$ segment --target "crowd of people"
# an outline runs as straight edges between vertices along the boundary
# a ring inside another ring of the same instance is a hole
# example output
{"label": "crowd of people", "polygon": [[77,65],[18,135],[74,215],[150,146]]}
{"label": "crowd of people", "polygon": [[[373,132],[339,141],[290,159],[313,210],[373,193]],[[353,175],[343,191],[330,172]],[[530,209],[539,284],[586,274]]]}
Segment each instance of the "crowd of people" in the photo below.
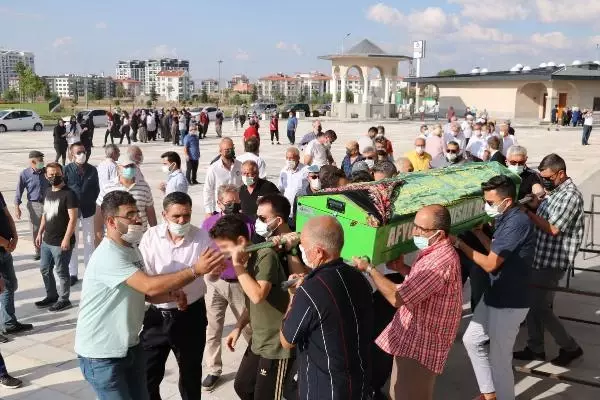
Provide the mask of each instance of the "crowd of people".
{"label": "crowd of people", "polygon": [[[423,126],[415,136],[414,149],[396,158],[384,126],[374,127],[347,144],[344,160],[335,160],[330,150],[338,135],[314,120],[313,129],[295,145],[297,121],[291,118],[287,125],[288,146],[277,182],[267,181],[257,118],[252,118],[243,138],[244,154],[236,154],[232,138],[220,138],[219,153],[204,173],[202,226],[191,225],[193,199],[187,194],[189,185],[197,184],[199,140],[207,135],[201,119],[191,121],[186,110],[149,113],[144,110],[120,117],[120,130],[129,125],[133,141],[156,140],[158,128],[166,141],[184,146],[183,152],[167,151],[160,156],[166,180],[159,185],[163,198],[160,212],[155,207],[151,188],[146,181],[143,148],[131,143],[123,155],[118,145],[105,143],[105,160],[95,167],[89,163],[91,137],[85,140],[87,122],[74,120],[68,128],[59,121],[53,138],[67,139],[79,130],[79,141],[67,144],[69,162],[63,167],[67,154],[59,146],[56,160],[47,164],[41,151],[29,152],[29,164],[19,176],[14,204],[15,218],[21,219],[22,196],[27,193],[27,209],[46,294],[35,306],[56,313],[71,307],[70,288],[78,283],[78,251],[83,250],[84,275],[74,344],[83,375],[100,399],[159,399],[168,353],[174,352],[179,370],[179,389],[183,399],[197,399],[217,386],[223,373],[222,348],[225,314],[229,306],[237,322],[224,343],[233,351],[242,335],[248,343],[234,380],[234,390],[241,399],[324,398],[384,399],[383,387],[390,378],[390,398],[397,400],[432,399],[436,377],[442,373],[462,319],[462,287],[470,277],[473,316],[463,338],[479,387],[479,399],[515,399],[512,359],[545,360],[544,330],[550,331],[561,351],[551,362],[564,367],[584,353],[552,311],[553,292],[541,288],[556,286],[576,257],[583,235],[583,197],[567,173],[565,161],[555,153],[545,157],[535,171],[527,166],[527,150],[518,144],[509,120],[498,124],[468,115],[460,122],[452,115],[446,125]],[[297,198],[323,190],[391,178],[403,173],[495,160],[523,179],[519,188],[503,174],[482,184],[485,211],[494,222],[456,237],[450,235],[451,218],[447,209],[439,205],[424,206],[415,216],[412,237],[418,251],[382,265],[372,265],[358,253],[349,266],[341,257],[345,233],[336,218],[325,216],[311,218],[299,233],[294,233]],[[20,323],[15,315],[14,296],[17,285],[11,254],[19,242],[14,220],[0,193],[0,248],[2,321],[7,335],[30,330],[33,325]],[[524,350],[512,353],[519,327],[526,320],[529,339]],[[21,381],[9,375],[0,358],[0,384],[13,388]],[[269,124],[272,144],[279,143],[278,120],[274,115]],[[273,240],[273,246],[248,253],[246,246]]]}

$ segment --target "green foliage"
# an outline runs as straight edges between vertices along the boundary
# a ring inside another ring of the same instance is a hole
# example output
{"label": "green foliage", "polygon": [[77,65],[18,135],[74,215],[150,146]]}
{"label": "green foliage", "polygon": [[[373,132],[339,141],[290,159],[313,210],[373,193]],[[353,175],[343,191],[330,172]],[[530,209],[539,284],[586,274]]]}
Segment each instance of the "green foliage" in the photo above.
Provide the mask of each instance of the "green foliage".
{"label": "green foliage", "polygon": [[6,89],[2,95],[3,100],[10,102],[17,100],[19,96],[19,94],[16,90],[12,89]]}
{"label": "green foliage", "polygon": [[204,88],[201,92],[200,97],[200,102],[203,103],[207,103],[208,101],[208,95],[205,89]]}
{"label": "green foliage", "polygon": [[457,75],[457,73],[455,69],[446,69],[438,72],[437,76],[443,77]]}
{"label": "green foliage", "polygon": [[278,105],[282,105],[286,103],[286,97],[284,94],[277,91],[276,90],[273,94],[273,98],[275,103]]}
{"label": "green foliage", "polygon": [[126,96],[126,91],[124,87],[120,82],[116,87],[116,97],[118,98],[122,98]]}
{"label": "green foliage", "polygon": [[354,101],[354,94],[351,90],[347,90],[346,93],[346,102],[349,103],[353,103]]}
{"label": "green foliage", "polygon": [[311,98],[311,104],[315,105],[320,103],[321,97],[318,92],[317,90],[313,90]]}
{"label": "green foliage", "polygon": [[230,104],[235,105],[240,105],[244,103],[239,93],[235,93],[230,99]]}
{"label": "green foliage", "polygon": [[146,106],[147,108],[151,108],[153,103],[152,100],[147,100],[146,102]]}
{"label": "green foliage", "polygon": [[114,101],[114,105],[116,106],[120,106],[120,101],[121,100],[117,99],[115,100]]}
{"label": "green foliage", "polygon": [[253,85],[251,96],[251,101],[254,102],[258,99],[258,89],[256,85]]}
{"label": "green foliage", "polygon": [[[97,83],[94,88],[94,96],[96,100],[102,100],[104,97],[104,93],[102,85],[101,85],[98,83]],[[88,95],[89,97],[89,94]]]}
{"label": "green foliage", "polygon": [[157,92],[154,83],[151,87],[150,92],[150,99],[152,102],[156,102],[157,101],[159,96]]}
{"label": "green foliage", "polygon": [[330,93],[324,93],[321,97],[321,103],[324,104],[328,104],[332,103],[333,95]]}
{"label": "green foliage", "polygon": [[44,95],[48,90],[46,82],[40,77],[34,73],[30,67],[25,66],[22,62],[18,62],[15,67],[17,73],[19,78],[19,88],[21,96],[28,99],[33,102],[36,97],[40,95]]}

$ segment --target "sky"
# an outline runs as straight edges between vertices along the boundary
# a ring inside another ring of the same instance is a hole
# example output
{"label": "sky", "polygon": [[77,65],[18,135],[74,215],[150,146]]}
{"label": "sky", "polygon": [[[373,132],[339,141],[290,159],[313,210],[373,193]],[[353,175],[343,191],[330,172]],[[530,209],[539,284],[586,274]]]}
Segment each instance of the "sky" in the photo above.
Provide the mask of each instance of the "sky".
{"label": "sky", "polygon": [[[222,60],[221,75],[223,80],[238,72],[256,78],[277,72],[289,73],[315,71],[331,73],[330,62],[317,59],[321,55],[337,53],[366,38],[393,54],[412,55],[412,41],[427,40],[427,56],[422,62],[422,76],[433,75],[442,69],[453,68],[460,72],[468,72],[476,66],[493,70],[506,70],[518,63],[534,67],[543,62],[570,63],[574,60],[588,61],[599,59],[600,29],[600,0],[399,0],[383,2],[359,0],[304,0],[300,2],[225,0],[134,1],[32,0],[24,1],[0,0],[0,48],[35,52],[36,72],[41,75],[74,73],[114,75],[117,60],[169,57],[189,60],[191,77],[195,80],[218,77],[218,60]],[[407,66],[400,64],[400,74],[407,74]]]}

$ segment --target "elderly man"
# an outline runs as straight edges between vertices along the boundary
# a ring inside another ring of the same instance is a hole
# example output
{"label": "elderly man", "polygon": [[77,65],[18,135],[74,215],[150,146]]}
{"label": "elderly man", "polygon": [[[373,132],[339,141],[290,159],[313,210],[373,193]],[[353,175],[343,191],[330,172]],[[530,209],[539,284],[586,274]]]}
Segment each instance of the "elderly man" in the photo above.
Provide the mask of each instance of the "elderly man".
{"label": "elderly man", "polygon": [[426,139],[422,137],[417,137],[415,140],[415,150],[409,152],[405,154],[405,157],[409,159],[415,171],[422,171],[430,169],[432,159],[431,155],[425,152]]}
{"label": "elderly man", "polygon": [[487,148],[487,139],[485,139],[483,133],[481,129],[481,124],[476,123],[474,127],[472,136],[466,148],[466,157],[471,160],[479,162],[483,160],[484,156],[484,153]]}
{"label": "elderly man", "polygon": [[145,180],[145,178],[141,170],[141,166],[144,162],[144,158],[143,153],[140,147],[136,145],[130,145],[127,149],[127,155],[128,159],[136,164],[136,178],[137,182]]}
{"label": "elderly man", "polygon": [[466,163],[467,161],[463,156],[460,150],[459,144],[451,140],[446,146],[446,150],[444,154],[441,154],[437,157],[431,161],[431,168],[442,168],[459,165]]}
{"label": "elderly man", "polygon": [[455,142],[459,145],[460,153],[462,155],[467,143],[466,138],[464,134],[461,130],[460,126],[458,122],[450,122],[449,132],[445,134],[444,139],[445,144],[448,145],[449,142]]}
{"label": "elderly man", "polygon": [[241,171],[242,164],[235,159],[234,145],[231,138],[225,137],[220,141],[219,148],[219,158],[207,168],[203,192],[204,207],[207,218],[218,212],[216,203],[217,191],[220,186],[224,184],[232,184],[238,187],[242,186]]}
{"label": "elderly man", "polygon": [[526,147],[515,145],[510,147],[507,154],[507,165],[509,170],[521,177],[521,183],[519,186],[518,198],[519,200],[530,194],[536,193],[536,194],[543,190],[542,181],[538,173],[530,168],[526,165],[528,157]]}
{"label": "elderly man", "polygon": [[350,141],[346,143],[346,155],[342,161],[341,168],[350,180],[352,172],[352,166],[357,162],[365,159],[359,151],[359,145],[357,141]]}
{"label": "elderly man", "polygon": [[483,399],[515,399],[514,380],[512,368],[512,351],[521,323],[525,318],[529,309],[529,270],[534,257],[535,243],[534,226],[525,213],[516,206],[516,186],[508,176],[499,175],[482,184],[485,203],[485,210],[488,216],[495,219],[495,231],[491,239],[479,228],[472,231],[487,251],[481,253],[459,239],[453,238],[456,247],[470,260],[489,275],[490,285],[474,311],[473,317],[463,337],[463,342],[471,361]]}
{"label": "elderly man", "polygon": [[406,157],[401,157],[396,160],[396,167],[399,173],[406,173],[413,172],[414,168],[410,160]]}
{"label": "elderly man", "polygon": [[279,188],[271,182],[267,180],[259,178],[258,165],[253,161],[249,160],[242,164],[242,180],[243,184],[240,189],[241,209],[244,214],[252,218],[256,218],[257,204],[257,200],[264,195],[274,193],[280,193]]}
{"label": "elderly man", "polygon": [[[34,243],[39,230],[43,210],[45,194],[49,187],[48,182],[44,174],[44,154],[36,150],[29,152],[29,166],[22,171],[19,177],[15,193],[15,215],[18,221],[22,217],[20,206],[22,202],[23,191],[27,191],[27,209],[29,214],[30,226]],[[34,258],[36,261],[40,259],[40,248],[36,246]]]}
{"label": "elderly man", "polygon": [[392,321],[376,340],[380,348],[395,357],[390,385],[391,397],[397,400],[432,399],[436,376],[442,373],[450,350],[457,334],[462,312],[462,287],[459,257],[448,237],[451,223],[450,213],[441,205],[430,205],[418,211],[414,219],[413,238],[416,247],[421,250],[412,268],[406,267],[402,258],[387,264],[407,277],[402,284],[396,285],[365,260],[354,258],[358,269],[369,274],[377,288],[388,301],[398,309]]}
{"label": "elderly man", "polygon": [[344,244],[344,234],[341,226],[332,216],[314,217],[304,226],[300,237],[302,258],[312,271],[299,280],[290,292],[292,299],[279,333],[282,346],[288,349],[298,346],[299,371],[298,376],[299,398],[307,399],[346,398],[358,399],[367,398],[371,393],[369,356],[371,340],[367,339],[372,337],[373,313],[372,297],[369,283],[361,273],[344,263],[341,258],[341,250]]}
{"label": "elderly man", "polygon": [[244,147],[245,153],[238,156],[236,156],[236,160],[242,163],[249,160],[254,161],[258,165],[259,171],[259,177],[264,180],[267,176],[266,169],[266,163],[264,159],[259,156],[259,152],[260,142],[256,137],[252,137],[244,142]]}
{"label": "elderly man", "polygon": [[540,204],[536,196],[528,206],[538,210],[534,213],[527,208],[526,212],[536,226],[536,248],[531,273],[531,282],[535,287],[530,288],[530,311],[527,318],[527,324],[529,336],[525,350],[514,353],[515,358],[521,360],[545,360],[544,329],[547,329],[560,347],[559,355],[550,362],[563,368],[583,355],[583,350],[568,333],[552,309],[555,292],[536,287],[556,287],[565,274],[573,265],[582,241],[584,228],[584,203],[582,194],[567,174],[565,161],[556,154],[551,154],[543,158],[538,168],[544,188],[550,193]]}
{"label": "elderly man", "polygon": [[[277,186],[279,190],[288,200],[292,204],[306,182],[307,178],[307,172],[305,168],[305,165],[299,162],[300,158],[299,150],[295,147],[289,147],[286,152],[286,165],[280,172]],[[290,212],[290,219],[294,215]]]}
{"label": "elderly man", "polygon": [[312,126],[312,131],[308,133],[302,137],[299,143],[300,150],[304,152],[304,148],[313,140],[316,139],[317,135],[322,132],[322,125],[320,121],[321,120],[314,120]]}
{"label": "elderly man", "polygon": [[157,221],[151,189],[145,181],[136,182],[136,168],[135,163],[128,161],[123,161],[118,167],[118,176],[116,180],[101,188],[100,192],[96,201],[96,212],[94,216],[95,240],[95,246],[97,247],[104,237],[105,226],[100,209],[104,198],[109,193],[115,191],[125,191],[130,193],[135,198],[144,231],[149,227],[155,226]]}
{"label": "elderly man", "polygon": [[373,168],[373,177],[375,181],[385,179],[392,178],[397,175],[398,172],[393,162],[386,160],[376,162]]}
{"label": "elderly man", "polygon": [[317,165],[321,167],[325,165],[335,165],[335,162],[331,154],[331,145],[336,141],[337,137],[336,133],[332,130],[328,130],[325,132],[320,132],[315,139],[310,142],[304,149],[304,165]]}
{"label": "elderly man", "polygon": [[510,126],[508,121],[504,121],[499,127],[502,140],[501,149],[503,155],[506,156],[511,146],[518,144],[515,136],[510,134]]}
{"label": "elderly man", "polygon": [[96,168],[98,172],[98,177],[100,188],[101,189],[117,180],[117,168],[118,170],[117,162],[120,156],[120,151],[118,146],[114,144],[108,144],[105,148],[105,160],[98,164]]}
{"label": "elderly man", "polygon": [[372,169],[374,165],[378,158],[376,148],[373,146],[367,146],[369,147],[365,147],[364,151],[362,153],[364,160],[363,160],[367,165],[369,169]]}

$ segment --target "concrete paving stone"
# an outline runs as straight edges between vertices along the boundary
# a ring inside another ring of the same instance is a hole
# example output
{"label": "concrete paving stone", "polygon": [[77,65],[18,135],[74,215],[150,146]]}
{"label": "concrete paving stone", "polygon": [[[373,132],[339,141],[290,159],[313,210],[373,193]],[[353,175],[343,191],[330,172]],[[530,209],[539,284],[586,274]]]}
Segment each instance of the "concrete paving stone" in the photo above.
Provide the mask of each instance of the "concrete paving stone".
{"label": "concrete paving stone", "polygon": [[53,345],[42,343],[38,343],[33,346],[25,348],[14,354],[17,355],[28,358],[36,359],[54,365],[73,360],[75,356],[73,351],[67,351]]}

